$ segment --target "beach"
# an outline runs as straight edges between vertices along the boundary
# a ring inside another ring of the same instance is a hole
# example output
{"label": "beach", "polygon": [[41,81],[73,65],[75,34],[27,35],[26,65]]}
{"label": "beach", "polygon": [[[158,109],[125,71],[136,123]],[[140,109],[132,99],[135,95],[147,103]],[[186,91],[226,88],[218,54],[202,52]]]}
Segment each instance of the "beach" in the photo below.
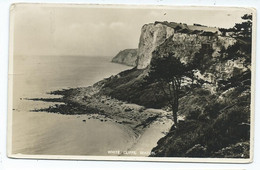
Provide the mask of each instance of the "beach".
{"label": "beach", "polygon": [[[93,86],[78,88],[74,88],[51,92],[53,93],[50,94],[62,96],[61,98],[56,98],[34,99],[33,100],[59,101],[62,104],[56,104],[47,108],[36,110],[34,111],[41,112],[58,113],[63,115],[67,115],[73,118],[77,118],[88,125],[88,122],[93,120],[101,122],[101,125],[108,123],[118,127],[123,131],[124,136],[118,137],[125,139],[127,142],[121,147],[119,146],[113,149],[109,149],[107,155],[144,156],[148,156],[153,153],[151,151],[157,144],[158,140],[167,134],[173,124],[171,112],[168,112],[161,109],[151,109],[139,105],[121,101],[104,95],[99,94],[99,84]],[[116,132],[111,132],[113,137],[113,133],[117,137],[120,133]],[[114,138],[117,144],[118,138]],[[111,136],[109,132],[106,135]]]}

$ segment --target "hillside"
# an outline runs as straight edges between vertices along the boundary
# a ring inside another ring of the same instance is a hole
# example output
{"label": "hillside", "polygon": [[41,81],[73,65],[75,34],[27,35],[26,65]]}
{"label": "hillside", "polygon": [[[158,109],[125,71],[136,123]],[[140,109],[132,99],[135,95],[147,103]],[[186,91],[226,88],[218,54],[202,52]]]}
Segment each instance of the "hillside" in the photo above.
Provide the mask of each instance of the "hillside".
{"label": "hillside", "polygon": [[119,52],[112,60],[112,62],[126,65],[131,66],[136,66],[137,53],[137,49],[126,49],[124,50]]}
{"label": "hillside", "polygon": [[[187,64],[200,60],[196,67],[192,72],[196,83],[188,85],[181,85],[178,114],[186,117],[184,121],[179,121],[178,126],[174,125],[167,135],[158,142],[158,146],[153,149],[154,156],[193,157],[216,157],[249,158],[250,120],[250,98],[251,72],[250,68],[245,66],[243,56],[236,58],[234,53],[239,53],[246,48],[251,47],[251,43],[242,42],[236,38],[212,34],[204,34],[198,31],[198,34],[181,32],[177,31],[170,24],[158,23],[144,25],[142,29],[137,56],[137,64],[136,68],[123,72],[108,80],[104,85],[100,92],[111,97],[152,108],[162,108],[168,110],[172,110],[167,103],[167,99],[162,90],[163,86],[158,86],[159,81],[151,83],[146,80],[149,76],[151,71],[151,63],[158,64],[158,58],[164,57],[171,53],[183,63]],[[161,75],[166,73],[161,72]]]}

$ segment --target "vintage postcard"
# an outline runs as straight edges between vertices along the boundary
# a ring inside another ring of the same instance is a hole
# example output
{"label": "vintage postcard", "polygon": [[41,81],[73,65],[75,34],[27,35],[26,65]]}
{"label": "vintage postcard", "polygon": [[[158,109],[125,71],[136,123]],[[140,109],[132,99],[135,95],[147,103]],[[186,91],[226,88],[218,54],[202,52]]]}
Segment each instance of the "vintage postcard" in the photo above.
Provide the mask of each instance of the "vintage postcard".
{"label": "vintage postcard", "polygon": [[10,45],[9,70],[8,152],[8,156],[14,158],[57,159],[94,160],[166,161],[189,162],[231,162],[248,163],[252,161],[253,150],[255,49],[255,28],[256,14],[254,8],[218,7],[186,7],[123,5],[100,5],[28,4],[18,4],[10,6]]}

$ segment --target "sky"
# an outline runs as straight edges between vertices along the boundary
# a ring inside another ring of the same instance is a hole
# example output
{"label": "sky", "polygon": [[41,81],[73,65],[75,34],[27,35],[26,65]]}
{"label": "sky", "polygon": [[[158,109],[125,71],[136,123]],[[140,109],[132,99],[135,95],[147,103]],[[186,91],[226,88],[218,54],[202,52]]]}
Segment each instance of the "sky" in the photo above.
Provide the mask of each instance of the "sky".
{"label": "sky", "polygon": [[13,49],[14,55],[23,55],[34,56],[38,55],[91,56],[115,56],[121,50],[129,48],[137,48],[140,36],[142,25],[149,23],[153,23],[156,21],[178,22],[190,24],[196,23],[209,26],[229,28],[234,26],[236,23],[241,22],[241,16],[248,12],[246,8],[231,8],[227,9],[221,8],[194,8],[188,7],[184,8],[180,7],[154,6],[143,7],[139,6],[126,6],[71,5],[43,4],[17,4],[11,8],[12,23],[11,30],[13,29]]}

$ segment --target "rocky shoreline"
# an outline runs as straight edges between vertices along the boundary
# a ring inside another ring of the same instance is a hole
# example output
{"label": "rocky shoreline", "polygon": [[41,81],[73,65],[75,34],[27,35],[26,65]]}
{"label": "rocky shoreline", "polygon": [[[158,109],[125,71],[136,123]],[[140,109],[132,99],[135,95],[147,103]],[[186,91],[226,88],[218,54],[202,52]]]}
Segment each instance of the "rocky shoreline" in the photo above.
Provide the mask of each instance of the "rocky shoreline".
{"label": "rocky shoreline", "polygon": [[[40,112],[44,111],[44,112],[64,114],[65,115],[77,115],[79,116],[85,114],[89,115],[88,119],[98,119],[103,122],[110,121],[123,125],[127,128],[130,128],[135,134],[135,138],[138,139],[145,131],[148,128],[153,124],[165,124],[165,120],[171,121],[172,117],[171,113],[161,109],[146,108],[143,106],[122,101],[112,98],[101,93],[100,89],[102,88],[102,81],[92,86],[86,87],[75,88],[65,89],[51,92],[48,94],[63,96],[59,98],[40,98],[26,99],[29,100],[49,102],[60,102],[60,104],[56,104],[47,108],[43,108],[32,111]],[[170,123],[168,128],[170,129],[173,123]],[[166,134],[168,132],[162,132]],[[84,122],[85,120],[81,120]]]}

